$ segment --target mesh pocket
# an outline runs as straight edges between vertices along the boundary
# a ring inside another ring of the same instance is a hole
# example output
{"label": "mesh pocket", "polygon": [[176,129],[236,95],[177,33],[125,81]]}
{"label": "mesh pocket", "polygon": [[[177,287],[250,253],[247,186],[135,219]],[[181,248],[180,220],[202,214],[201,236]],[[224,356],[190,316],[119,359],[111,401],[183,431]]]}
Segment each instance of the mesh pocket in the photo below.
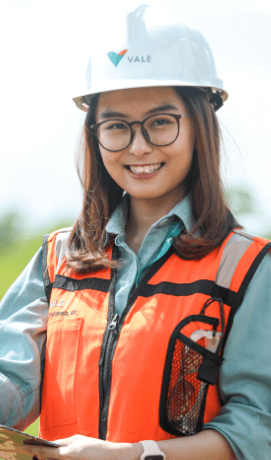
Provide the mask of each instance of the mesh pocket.
{"label": "mesh pocket", "polygon": [[202,404],[205,399],[207,388],[207,384],[198,380],[197,375],[199,368],[203,361],[204,357],[197,352],[186,345],[180,340],[176,340],[173,356],[166,404],[166,411],[167,417],[170,422],[170,426],[185,435],[189,434],[193,434],[197,432],[197,426],[200,416]]}
{"label": "mesh pocket", "polygon": [[[179,436],[193,435],[202,429],[206,397],[209,384],[215,384],[223,358],[194,342],[180,332],[182,322],[175,330],[171,337],[167,354],[164,373],[160,405],[160,425],[166,431]],[[214,318],[204,317],[209,324]]]}

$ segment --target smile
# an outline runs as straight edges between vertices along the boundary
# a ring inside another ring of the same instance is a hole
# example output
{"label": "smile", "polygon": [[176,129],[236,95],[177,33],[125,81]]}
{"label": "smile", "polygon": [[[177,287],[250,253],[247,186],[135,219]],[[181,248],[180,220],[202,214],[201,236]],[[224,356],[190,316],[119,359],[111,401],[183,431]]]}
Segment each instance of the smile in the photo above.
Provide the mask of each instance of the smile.
{"label": "smile", "polygon": [[162,167],[164,163],[155,163],[157,164],[143,165],[129,165],[125,166],[134,174],[141,175],[149,174],[152,173],[156,171]]}

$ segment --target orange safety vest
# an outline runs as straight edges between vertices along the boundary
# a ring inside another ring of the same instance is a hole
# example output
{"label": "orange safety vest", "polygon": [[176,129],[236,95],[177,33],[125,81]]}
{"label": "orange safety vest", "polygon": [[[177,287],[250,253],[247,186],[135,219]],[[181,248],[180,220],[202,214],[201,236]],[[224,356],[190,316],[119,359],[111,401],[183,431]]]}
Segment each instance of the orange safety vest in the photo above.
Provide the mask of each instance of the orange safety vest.
{"label": "orange safety vest", "polygon": [[[176,437],[175,431],[168,432],[160,425],[163,417],[160,410],[162,385],[164,381],[165,362],[169,343],[175,328],[189,316],[196,315],[196,321],[186,325],[182,331],[187,337],[202,328],[198,316],[211,298],[221,300],[211,302],[206,311],[209,317],[219,319],[218,331],[221,331],[221,303],[226,327],[225,340],[229,333],[235,313],[242,301],[247,287],[261,261],[271,246],[271,242],[236,229],[228,235],[222,244],[200,260],[182,260],[172,248],[160,259],[153,264],[133,291],[123,312],[120,316],[114,314],[114,283],[116,272],[106,268],[83,276],[66,268],[65,243],[69,235],[68,230],[57,231],[44,239],[43,250],[44,283],[47,296],[50,300],[45,365],[42,389],[40,431],[40,437],[50,440],[65,438],[77,434],[119,442],[137,442],[144,439],[161,440]],[[202,423],[208,422],[219,413],[222,404],[217,383],[208,387]],[[110,257],[116,253],[116,248],[111,247],[107,252]],[[205,324],[203,329],[212,330],[212,324]]]}

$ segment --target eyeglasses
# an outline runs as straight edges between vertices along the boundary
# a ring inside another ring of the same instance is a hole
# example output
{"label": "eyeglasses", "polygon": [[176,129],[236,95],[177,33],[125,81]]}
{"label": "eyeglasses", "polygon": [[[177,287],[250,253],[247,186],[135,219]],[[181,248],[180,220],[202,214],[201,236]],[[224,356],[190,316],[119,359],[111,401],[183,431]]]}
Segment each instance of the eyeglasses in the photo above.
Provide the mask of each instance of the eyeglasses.
{"label": "eyeglasses", "polygon": [[167,146],[173,143],[177,138],[179,134],[179,120],[184,117],[188,117],[192,115],[190,114],[179,115],[162,113],[154,115],[148,117],[142,121],[135,121],[131,123],[118,119],[112,119],[96,124],[91,125],[89,129],[97,138],[100,145],[105,149],[112,152],[117,152],[126,149],[132,142],[134,135],[132,128],[133,124],[140,124],[143,136],[151,144],[157,146]]}

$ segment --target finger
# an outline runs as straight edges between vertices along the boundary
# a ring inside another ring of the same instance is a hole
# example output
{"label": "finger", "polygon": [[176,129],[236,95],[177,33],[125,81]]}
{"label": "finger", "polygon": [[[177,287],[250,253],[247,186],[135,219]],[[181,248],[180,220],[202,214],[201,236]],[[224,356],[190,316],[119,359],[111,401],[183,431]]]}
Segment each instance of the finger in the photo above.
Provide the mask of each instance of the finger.
{"label": "finger", "polygon": [[52,442],[60,446],[68,446],[72,441],[72,437],[68,438],[66,438],[54,440]]}
{"label": "finger", "polygon": [[37,456],[39,460],[40,459],[49,458],[59,459],[60,457],[60,448],[50,447],[41,446],[33,445],[28,445],[29,452],[34,456]]}

